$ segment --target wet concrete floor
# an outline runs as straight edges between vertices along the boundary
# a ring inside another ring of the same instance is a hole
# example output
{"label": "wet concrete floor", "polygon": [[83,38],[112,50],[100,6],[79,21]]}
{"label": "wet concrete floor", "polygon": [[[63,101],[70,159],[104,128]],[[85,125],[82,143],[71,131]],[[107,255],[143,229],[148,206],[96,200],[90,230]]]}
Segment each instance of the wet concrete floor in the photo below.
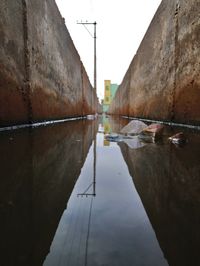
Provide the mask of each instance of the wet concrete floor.
{"label": "wet concrete floor", "polygon": [[105,139],[105,133],[118,132],[129,121],[125,119],[104,117],[94,121],[75,121],[51,126],[0,133],[0,163],[1,167],[0,192],[0,265],[5,266],[17,265],[35,266],[39,265],[50,266],[83,266],[160,266],[164,265],[177,266],[187,266],[200,265],[199,253],[200,235],[200,131],[183,130],[189,141],[183,146],[176,146],[167,142],[167,137],[183,129],[175,128],[166,127],[162,140],[156,143],[145,143],[141,145],[129,142],[110,142]]}

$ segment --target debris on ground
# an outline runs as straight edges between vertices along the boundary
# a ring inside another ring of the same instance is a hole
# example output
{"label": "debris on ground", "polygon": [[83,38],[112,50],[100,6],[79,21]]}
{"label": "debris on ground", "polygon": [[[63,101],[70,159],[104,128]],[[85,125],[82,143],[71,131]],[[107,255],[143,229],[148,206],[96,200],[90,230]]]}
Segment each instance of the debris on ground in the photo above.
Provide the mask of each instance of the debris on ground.
{"label": "debris on ground", "polygon": [[164,126],[160,124],[152,124],[148,126],[142,130],[142,132],[150,135],[153,137],[160,136],[162,135],[164,128]]}
{"label": "debris on ground", "polygon": [[129,147],[133,149],[137,149],[142,147],[147,143],[155,143],[157,139],[161,137],[163,132],[164,126],[160,124],[152,124],[148,126],[144,123],[138,120],[133,120],[120,131],[120,134],[114,133],[109,134],[105,135],[105,139],[108,141],[114,142],[118,142],[122,141],[126,143]]}
{"label": "debris on ground", "polygon": [[164,125],[160,124],[150,124],[146,129],[145,127],[144,131],[149,132],[155,133],[159,133],[163,131],[164,127]]}
{"label": "debris on ground", "polygon": [[147,127],[147,126],[144,122],[137,120],[132,120],[131,122],[124,127],[123,126],[122,130],[119,132],[123,134],[133,135],[137,135],[141,132],[142,132],[143,129]]}
{"label": "debris on ground", "polygon": [[156,142],[155,137],[151,134],[145,132],[141,132],[138,136],[138,138],[142,141],[146,143],[155,143]]}
{"label": "debris on ground", "polygon": [[187,140],[185,134],[184,136],[183,132],[178,132],[180,133],[177,133],[174,135],[170,137],[169,138],[170,141],[174,144],[179,144],[177,145],[184,144],[185,144]]}
{"label": "debris on ground", "polygon": [[112,142],[123,142],[127,144],[129,148],[133,149],[137,149],[142,147],[146,145],[146,144],[139,139],[138,136],[127,136],[115,133],[110,133],[112,134],[106,134],[105,137],[106,140]]}
{"label": "debris on ground", "polygon": [[135,137],[124,139],[123,138],[123,142],[126,143],[129,148],[134,149],[138,149],[146,145],[146,144],[139,139],[138,136],[133,136]]}
{"label": "debris on ground", "polygon": [[[144,123],[138,120],[133,120],[123,128],[120,132],[120,134],[116,133],[105,134],[105,138],[106,140],[112,142],[123,142],[127,144],[129,148],[133,149],[137,149],[142,147],[146,145],[148,143],[158,143],[160,139],[161,140],[163,141],[163,132],[165,128],[166,127],[162,124],[153,123],[148,126]],[[169,141],[174,144],[179,145],[185,144],[187,141],[187,139],[183,132],[180,132],[168,138]]]}
{"label": "debris on ground", "polygon": [[121,138],[119,134],[115,133],[109,133],[111,134],[106,134],[105,137],[106,140],[111,141],[117,142],[121,140]]}

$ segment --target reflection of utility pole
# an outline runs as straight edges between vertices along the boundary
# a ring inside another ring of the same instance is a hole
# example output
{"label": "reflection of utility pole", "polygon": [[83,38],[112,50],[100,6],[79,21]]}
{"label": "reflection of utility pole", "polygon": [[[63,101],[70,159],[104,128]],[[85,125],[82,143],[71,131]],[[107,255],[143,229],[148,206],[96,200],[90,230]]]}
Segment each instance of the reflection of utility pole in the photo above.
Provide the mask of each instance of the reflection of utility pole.
{"label": "reflection of utility pole", "polygon": [[[83,196],[81,197],[85,196],[88,197],[86,196],[91,196],[95,197],[96,195],[96,133],[94,128],[94,134],[95,134],[94,138],[94,142],[93,155],[94,156],[93,161],[93,181],[86,189],[83,193],[78,193],[77,196]],[[88,193],[88,192],[91,187],[93,188],[92,193]],[[94,124],[95,126],[95,123]]]}
{"label": "reflection of utility pole", "polygon": [[[92,37],[94,40],[94,84],[93,84],[95,92],[97,91],[97,81],[96,83],[97,77],[97,67],[96,52],[96,28],[97,22],[92,22],[94,23],[89,22],[85,21],[87,22],[77,22],[77,24],[79,24],[83,25]],[[94,34],[92,35],[86,26],[87,25],[94,25]]]}
{"label": "reflection of utility pole", "polygon": [[[85,262],[84,266],[87,266],[88,262],[88,248],[89,244],[90,230],[91,220],[92,212],[93,200],[96,195],[96,139],[95,120],[93,123],[94,126],[93,131],[94,137],[93,154],[94,158],[93,163],[93,181],[83,193],[80,193],[76,195],[78,196],[82,196],[80,197],[87,196],[85,197],[92,196],[90,204],[89,216],[88,223],[87,234],[86,238],[85,253]],[[92,193],[88,193],[88,191],[92,186],[93,189]]]}
{"label": "reflection of utility pole", "polygon": [[95,197],[96,195],[96,135],[95,133],[94,146],[94,152],[93,150],[94,154],[94,159],[93,164],[94,162],[93,169],[93,192]]}

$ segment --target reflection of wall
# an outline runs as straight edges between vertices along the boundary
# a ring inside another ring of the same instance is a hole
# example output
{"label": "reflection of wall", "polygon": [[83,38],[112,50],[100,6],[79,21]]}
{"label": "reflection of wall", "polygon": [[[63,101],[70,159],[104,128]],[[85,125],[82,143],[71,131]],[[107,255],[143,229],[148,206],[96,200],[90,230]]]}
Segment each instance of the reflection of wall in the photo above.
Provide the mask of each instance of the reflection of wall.
{"label": "reflection of wall", "polygon": [[182,148],[176,148],[175,146],[150,144],[138,150],[132,150],[125,144],[119,143],[122,152],[129,169],[129,171],[133,178],[134,183],[142,201],[156,234],[161,247],[170,266],[193,266],[200,265],[199,251],[200,241],[200,229],[199,225],[200,219],[200,163],[199,165],[200,152],[199,148],[200,142],[200,136],[192,134],[190,143]]}
{"label": "reflection of wall", "polygon": [[47,255],[59,221],[75,183],[79,175],[88,151],[97,128],[93,126],[94,121],[80,121],[78,122],[71,122],[50,127],[40,128],[31,131],[27,130],[23,132],[19,131],[6,134],[2,133],[0,137],[0,164],[1,168],[0,191],[0,247],[1,251],[0,264],[8,266],[41,265]]}
{"label": "reflection of wall", "polygon": [[130,122],[128,119],[122,118],[118,116],[108,116],[109,118],[109,123],[112,130],[112,132],[120,133],[121,129]]}

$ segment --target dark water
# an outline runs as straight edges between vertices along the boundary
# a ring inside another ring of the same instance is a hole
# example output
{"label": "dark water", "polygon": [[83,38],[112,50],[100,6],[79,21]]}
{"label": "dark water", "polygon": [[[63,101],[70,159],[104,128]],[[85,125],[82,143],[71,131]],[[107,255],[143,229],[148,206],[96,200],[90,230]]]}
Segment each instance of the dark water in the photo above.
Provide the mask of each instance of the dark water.
{"label": "dark water", "polygon": [[105,140],[103,132],[118,132],[129,121],[120,119],[105,119],[97,121],[86,121],[68,122],[63,124],[30,130],[29,129],[0,134],[0,164],[1,168],[0,193],[0,265],[5,266],[17,265],[72,266],[104,266],[157,266],[168,265],[173,266],[200,265],[199,253],[200,237],[200,133],[189,130],[184,131],[189,142],[181,148],[167,142],[167,137],[180,129],[166,128],[162,141],[133,147],[130,142],[113,143]]}

